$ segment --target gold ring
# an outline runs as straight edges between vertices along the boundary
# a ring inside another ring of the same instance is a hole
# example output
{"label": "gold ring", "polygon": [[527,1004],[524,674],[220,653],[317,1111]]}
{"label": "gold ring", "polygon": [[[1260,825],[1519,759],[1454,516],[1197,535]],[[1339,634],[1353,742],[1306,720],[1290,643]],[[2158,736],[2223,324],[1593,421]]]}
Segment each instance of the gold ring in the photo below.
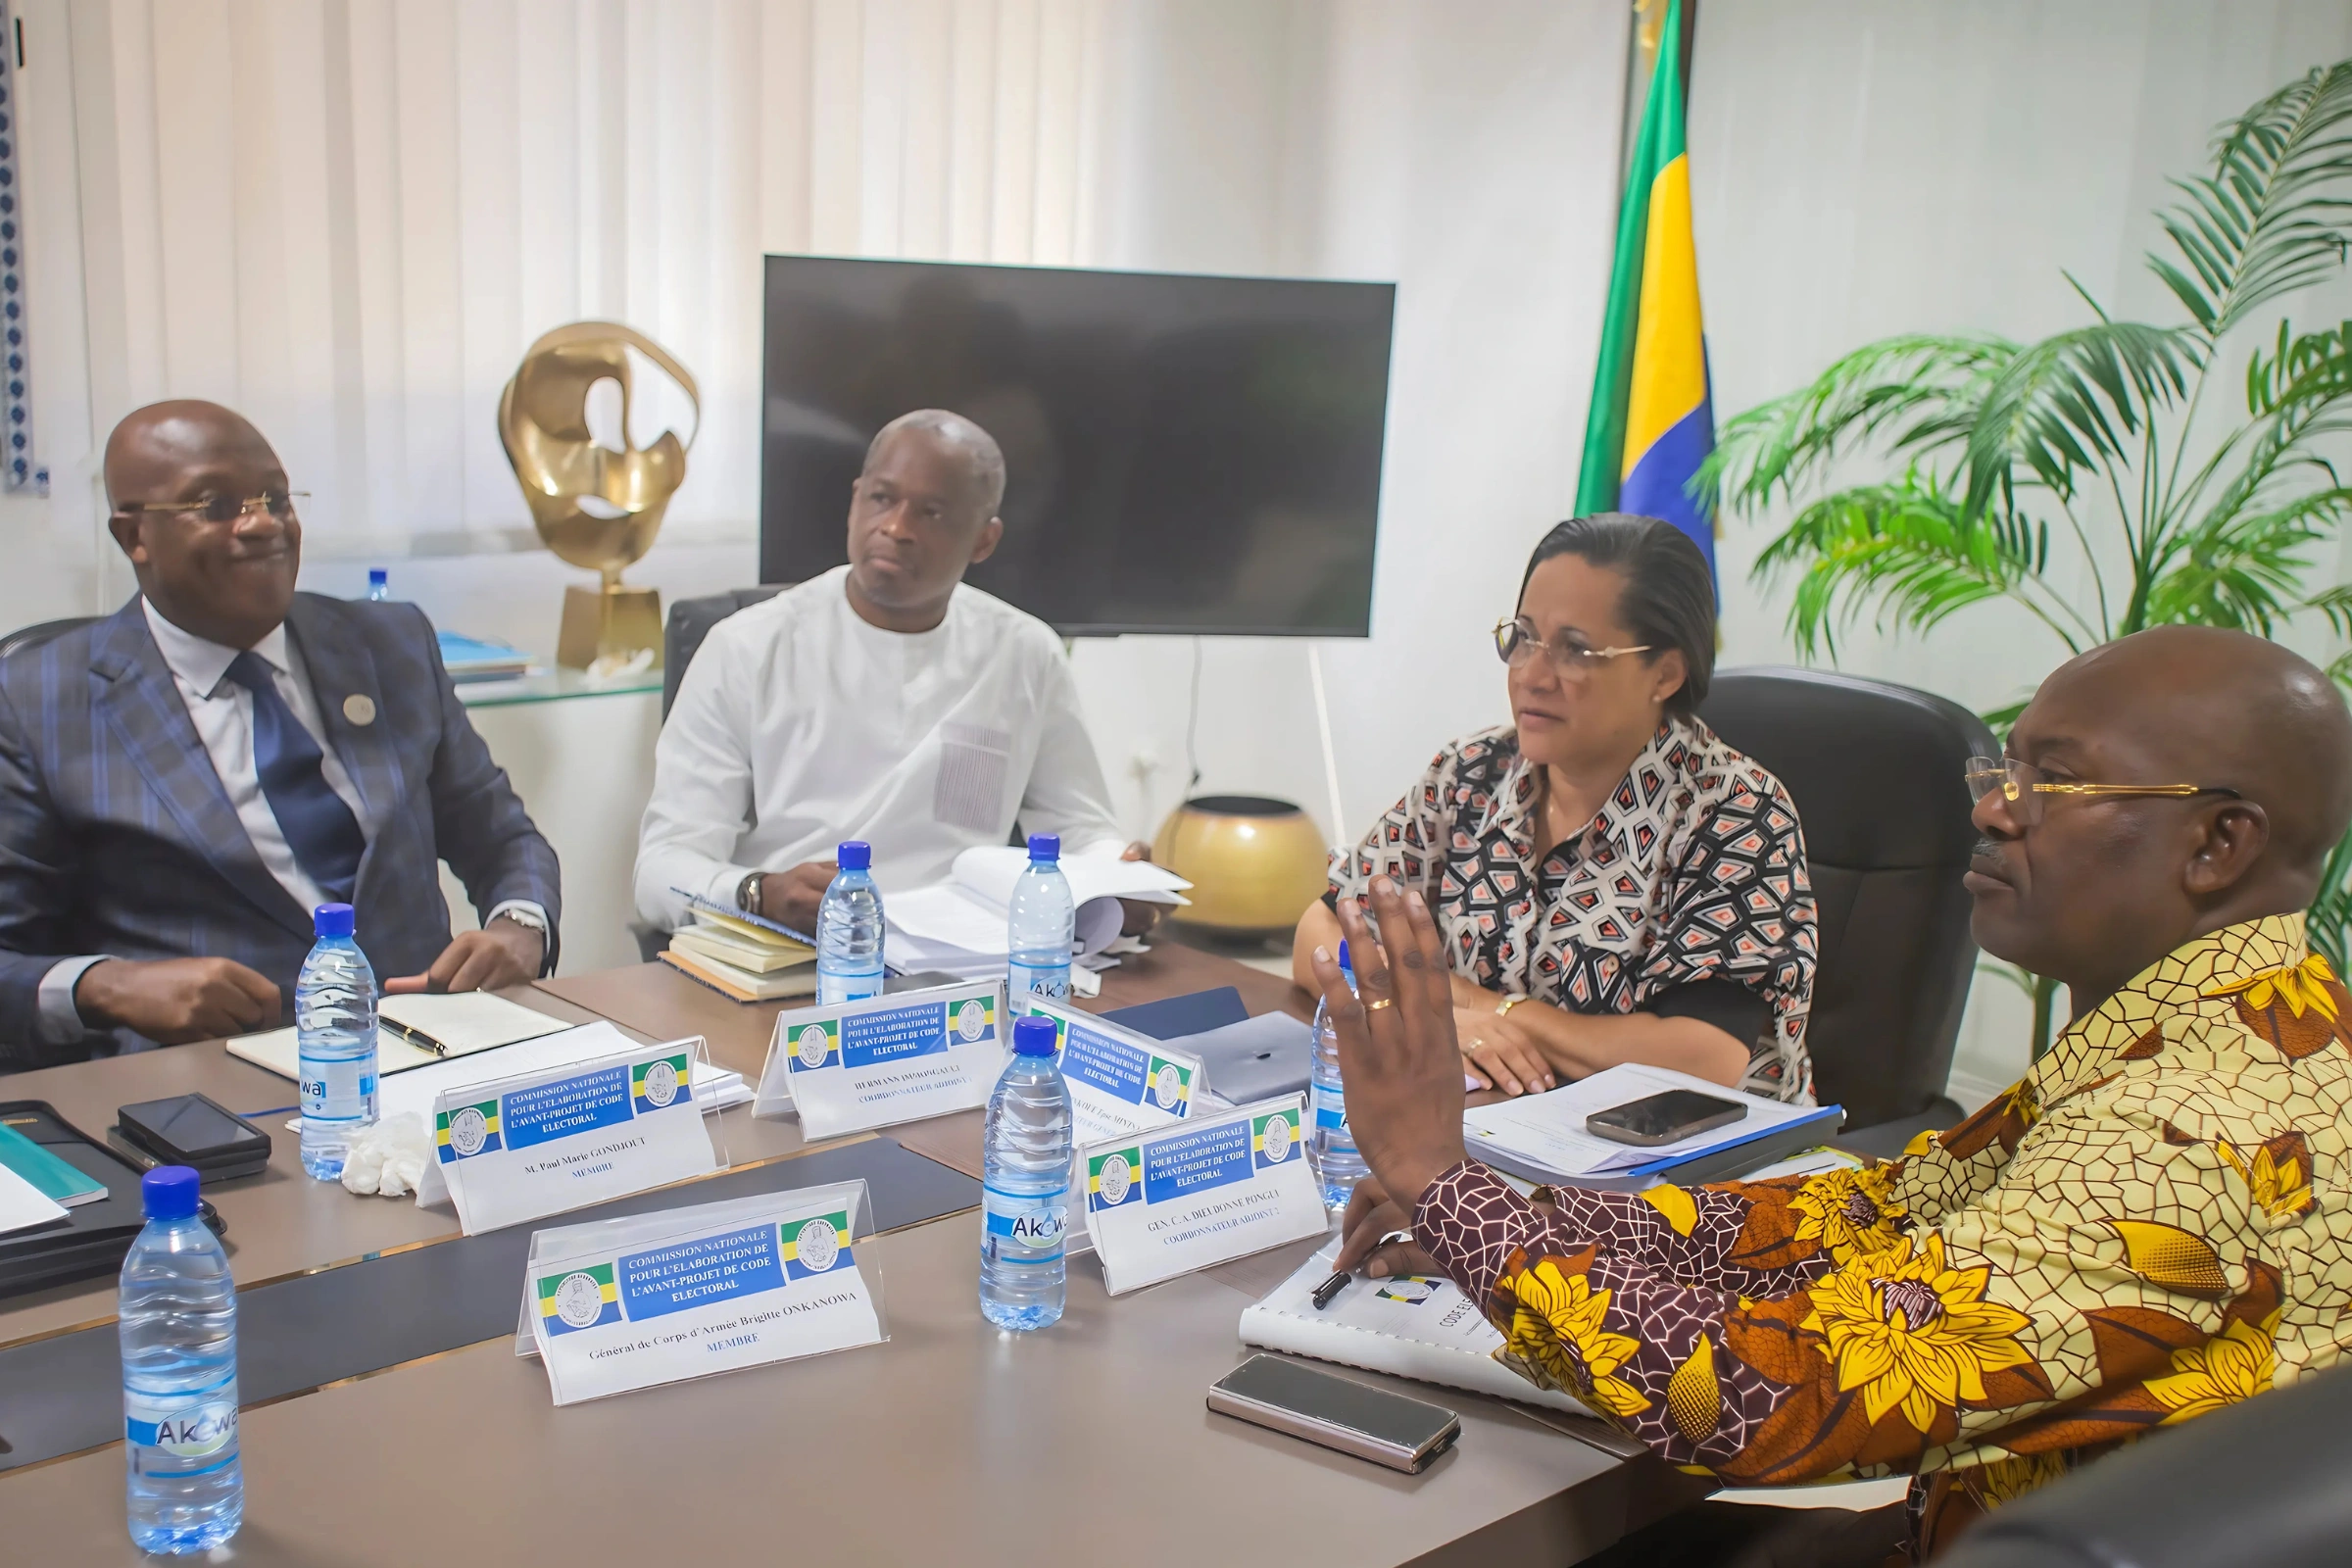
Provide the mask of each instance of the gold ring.
{"label": "gold ring", "polygon": [[1380,999],[1364,1004],[1364,1009],[1368,1012],[1378,1010],[1393,1005],[1393,999]]}

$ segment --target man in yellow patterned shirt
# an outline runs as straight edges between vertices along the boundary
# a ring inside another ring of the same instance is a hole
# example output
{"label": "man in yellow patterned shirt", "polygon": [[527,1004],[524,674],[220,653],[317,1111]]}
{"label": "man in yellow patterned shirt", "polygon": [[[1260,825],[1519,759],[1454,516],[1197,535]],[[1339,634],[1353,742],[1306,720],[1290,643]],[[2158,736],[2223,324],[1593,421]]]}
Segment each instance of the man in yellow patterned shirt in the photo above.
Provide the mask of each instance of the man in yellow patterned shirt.
{"label": "man in yellow patterned shirt", "polygon": [[1989,953],[2069,984],[2074,1020],[2022,1081],[1954,1130],[1918,1139],[1899,1162],[1819,1176],[1628,1195],[1562,1189],[1530,1202],[1462,1152],[1460,1082],[1441,954],[1426,908],[1376,886],[1371,910],[1393,944],[1380,953],[1358,907],[1342,911],[1357,958],[1360,1004],[1320,956],[1317,972],[1337,1017],[1352,1128],[1374,1174],[1351,1207],[1344,1265],[1362,1259],[1400,1211],[1411,1215],[1418,1250],[1482,1303],[1508,1341],[1500,1356],[1537,1384],[1569,1392],[1674,1462],[1745,1486],[1915,1473],[1907,1514],[1878,1548],[1847,1531],[1841,1560],[1872,1560],[1890,1544],[1925,1561],[1978,1514],[2156,1427],[2178,1423],[2333,1364],[2352,1333],[2352,1198],[2343,1185],[2352,1125],[2352,997],[2305,943],[2303,917],[2328,851],[2352,820],[2352,715],[2322,672],[2276,645],[2232,631],[2167,627],[2100,647],[2050,675],[2011,733],[2007,756],[1971,769],[1981,842],[1969,878],[1977,941]]}

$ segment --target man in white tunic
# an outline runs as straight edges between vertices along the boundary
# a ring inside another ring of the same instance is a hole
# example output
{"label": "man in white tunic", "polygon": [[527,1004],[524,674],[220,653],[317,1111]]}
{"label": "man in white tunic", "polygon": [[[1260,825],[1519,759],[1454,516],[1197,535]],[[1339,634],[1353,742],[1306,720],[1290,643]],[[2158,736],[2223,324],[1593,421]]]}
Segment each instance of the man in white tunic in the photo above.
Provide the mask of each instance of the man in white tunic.
{"label": "man in white tunic", "polygon": [[847,564],[715,624],[688,668],[658,744],[656,779],[641,830],[634,898],[641,924],[667,931],[688,921],[687,893],[810,931],[840,841],[867,840],[884,893],[941,880],[965,847],[1006,844],[1013,829],[1061,835],[1065,854],[1119,853],[1121,842],[1061,643],[1044,622],[960,580],[1000,543],[1005,468],[997,442],[974,422],[931,409],[898,417],[875,437],[852,495]]}

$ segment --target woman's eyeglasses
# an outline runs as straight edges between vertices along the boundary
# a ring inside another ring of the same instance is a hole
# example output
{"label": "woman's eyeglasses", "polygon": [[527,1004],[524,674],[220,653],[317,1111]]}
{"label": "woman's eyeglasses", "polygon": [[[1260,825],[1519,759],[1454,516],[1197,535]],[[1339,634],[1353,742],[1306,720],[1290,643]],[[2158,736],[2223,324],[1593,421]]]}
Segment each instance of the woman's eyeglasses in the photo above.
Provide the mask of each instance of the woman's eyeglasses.
{"label": "woman's eyeglasses", "polygon": [[1542,640],[1534,626],[1524,615],[1499,621],[1493,631],[1498,656],[1508,666],[1517,667],[1540,651],[1546,655],[1560,678],[1581,682],[1589,679],[1593,672],[1618,658],[1651,651],[1650,645],[1616,648],[1590,648],[1565,631],[1550,641]]}
{"label": "woman's eyeglasses", "polygon": [[217,524],[231,523],[251,511],[264,510],[282,523],[295,517],[294,500],[308,498],[309,492],[270,490],[242,500],[222,495],[212,495],[188,502],[147,502],[125,503],[120,510],[141,514],[201,514],[205,520]]}
{"label": "woman's eyeglasses", "polygon": [[2053,780],[2041,769],[2013,758],[1993,759],[1980,756],[1969,759],[1964,772],[1973,801],[1980,801],[1997,789],[2001,792],[2014,819],[2022,826],[2033,826],[2042,819],[2045,796],[2189,798],[2209,793],[2235,799],[2243,798],[2236,789],[2189,784],[2107,784]]}

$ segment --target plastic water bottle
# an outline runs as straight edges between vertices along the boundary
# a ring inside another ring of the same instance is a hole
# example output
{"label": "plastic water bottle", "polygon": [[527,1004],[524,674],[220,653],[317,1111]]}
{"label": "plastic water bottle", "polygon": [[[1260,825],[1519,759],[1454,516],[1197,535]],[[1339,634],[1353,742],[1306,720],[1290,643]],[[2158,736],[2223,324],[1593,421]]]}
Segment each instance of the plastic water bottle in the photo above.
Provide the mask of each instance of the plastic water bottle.
{"label": "plastic water bottle", "polygon": [[120,1279],[119,1329],[122,1367],[128,1529],[132,1544],[144,1552],[183,1554],[207,1551],[233,1537],[242,1522],[244,1492],[239,1452],[235,1293],[225,1251],[198,1215],[199,1173],[183,1165],[149,1170],[140,1182],[146,1223],[125,1256]]}
{"label": "plastic water bottle", "polygon": [[1013,1054],[992,1093],[985,1115],[983,1219],[979,1296],[983,1316],[1001,1328],[1022,1332],[1051,1326],[1062,1316],[1066,1298],[1066,1235],[1074,1147],[1074,1115],[1071,1100],[1054,1056],[1057,1030],[1051,1019],[1021,1016],[1013,1027]]}
{"label": "plastic water bottle", "polygon": [[[1314,1132],[1308,1149],[1328,1208],[1343,1211],[1357,1181],[1368,1174],[1368,1166],[1357,1152],[1347,1120],[1345,1097],[1336,1033],[1325,1003],[1318,1001],[1313,1026],[1314,1044],[1309,1094]],[[1340,943],[1337,961],[1351,993],[1356,985],[1347,942]]]}
{"label": "plastic water bottle", "polygon": [[1008,921],[1008,1010],[1017,1019],[1026,1009],[1029,997],[1063,1003],[1069,999],[1075,912],[1071,890],[1058,865],[1059,836],[1032,834],[1028,840],[1030,861],[1012,889]]}
{"label": "plastic water bottle", "polygon": [[372,602],[389,602],[391,597],[388,586],[388,571],[384,568],[369,568],[368,573],[368,583],[367,600]]}
{"label": "plastic water bottle", "polygon": [[871,846],[863,841],[846,841],[837,846],[837,873],[821,899],[816,925],[818,1004],[829,1004],[879,996],[884,990],[884,913],[881,896],[870,873]]}
{"label": "plastic water bottle", "polygon": [[354,908],[349,904],[319,905],[314,916],[317,941],[298,973],[295,992],[302,1119],[301,1157],[306,1173],[319,1180],[338,1181],[344,1168],[347,1138],[377,1120],[377,1045],[376,981],[368,959],[354,939]]}

